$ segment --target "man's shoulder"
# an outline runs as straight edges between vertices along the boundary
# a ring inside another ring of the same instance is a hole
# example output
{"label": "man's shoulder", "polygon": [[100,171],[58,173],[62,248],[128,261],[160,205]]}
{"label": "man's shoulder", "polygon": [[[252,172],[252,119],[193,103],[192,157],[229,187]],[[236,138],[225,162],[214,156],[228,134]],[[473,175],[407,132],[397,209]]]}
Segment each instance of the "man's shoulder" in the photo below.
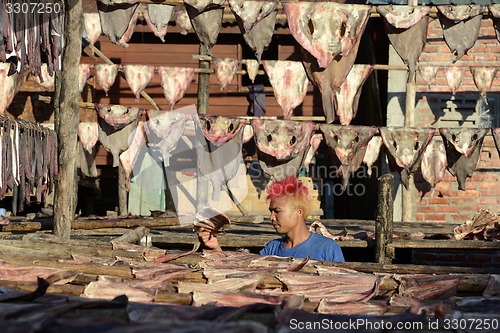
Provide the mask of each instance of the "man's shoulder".
{"label": "man's shoulder", "polygon": [[332,243],[337,244],[334,240],[328,237],[327,237],[315,232],[311,232],[311,236],[310,240],[314,242],[318,242],[330,244]]}
{"label": "man's shoulder", "polygon": [[284,243],[285,239],[285,237],[280,237],[282,238],[277,238],[270,241],[266,244],[266,246],[275,245],[277,246]]}

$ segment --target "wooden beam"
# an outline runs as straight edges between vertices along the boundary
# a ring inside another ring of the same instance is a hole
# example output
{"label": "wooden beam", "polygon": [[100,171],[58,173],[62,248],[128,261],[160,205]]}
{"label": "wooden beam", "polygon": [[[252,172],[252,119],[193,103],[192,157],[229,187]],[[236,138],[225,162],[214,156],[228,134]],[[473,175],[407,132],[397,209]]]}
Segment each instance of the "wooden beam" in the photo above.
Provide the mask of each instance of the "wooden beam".
{"label": "wooden beam", "polygon": [[[108,219],[105,218],[101,219],[90,219],[73,221],[71,224],[71,229],[76,230],[87,230],[113,228],[126,228],[145,227],[149,228],[156,227],[170,227],[179,225],[179,220],[176,218],[140,218]],[[12,222],[6,225],[0,225],[0,232],[32,232],[44,230],[52,230],[53,226],[53,221],[49,219],[36,221],[30,221]]]}
{"label": "wooden beam", "polygon": [[375,252],[375,258],[377,263],[390,263],[393,256],[388,256],[387,249],[387,245],[392,242],[393,228],[393,199],[394,177],[392,174],[385,174],[378,179],[377,207],[375,227],[375,235],[376,239]]}
{"label": "wooden beam", "polygon": [[58,175],[55,188],[54,215],[54,233],[66,239],[70,239],[71,224],[74,220],[77,200],[77,176],[76,172],[77,142],[77,131],[79,120],[79,107],[78,103],[80,95],[78,86],[79,74],[79,65],[82,51],[81,38],[83,31],[83,19],[82,2],[78,0],[67,0],[65,8],[65,20],[64,37],[65,45],[62,56],[62,69],[59,76],[56,76],[55,115],[55,127],[58,139]]}

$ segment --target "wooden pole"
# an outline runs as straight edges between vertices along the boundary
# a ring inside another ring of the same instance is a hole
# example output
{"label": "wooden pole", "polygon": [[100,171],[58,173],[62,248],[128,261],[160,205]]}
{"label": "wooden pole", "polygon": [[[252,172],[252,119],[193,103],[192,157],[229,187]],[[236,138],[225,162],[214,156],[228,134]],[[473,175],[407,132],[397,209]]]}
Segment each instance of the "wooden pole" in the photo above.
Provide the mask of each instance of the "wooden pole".
{"label": "wooden pole", "polygon": [[[198,75],[198,91],[197,108],[198,114],[202,115],[206,115],[208,113],[209,101],[210,75],[211,74],[199,72]],[[197,213],[207,204],[208,200],[208,181],[199,176],[200,174],[199,170],[197,170],[198,177],[197,178],[197,185],[196,203],[195,205]],[[199,50],[200,56],[206,56],[210,54],[210,50],[205,46],[200,43]],[[210,69],[210,61],[204,60],[199,60],[199,69]],[[197,163],[198,166],[198,160]]]}
{"label": "wooden pole", "polygon": [[128,208],[127,204],[128,198],[128,194],[126,184],[127,180],[126,179],[126,174],[124,169],[121,163],[119,163],[118,168],[118,211],[119,215],[123,216],[127,214],[128,212]]}
{"label": "wooden pole", "polygon": [[79,66],[82,49],[81,39],[83,32],[83,19],[82,4],[80,0],[67,0],[65,8],[65,24],[64,35],[65,45],[62,56],[62,67],[60,75],[56,77],[55,110],[55,127],[58,138],[58,166],[59,172],[55,188],[54,213],[54,234],[66,239],[70,239],[71,225],[75,217],[75,213],[77,197],[76,169],[77,145],[77,130],[79,122],[79,99],[80,95],[78,86],[79,74]]}
{"label": "wooden pole", "polygon": [[377,208],[375,226],[375,237],[376,241],[375,250],[375,258],[377,263],[390,263],[391,259],[387,255],[387,245],[392,241],[393,227],[393,196],[394,176],[391,174],[385,174],[378,179]]}
{"label": "wooden pole", "polygon": [[[413,213],[414,207],[414,194],[415,192],[414,179],[411,173],[408,178],[408,188],[402,187],[402,222],[411,222],[415,220],[415,217]],[[416,97],[416,78],[414,72],[412,77],[408,77],[406,88],[405,122],[405,127],[410,127],[414,126],[414,116]],[[409,0],[409,6],[418,6],[418,0]],[[408,76],[412,73],[408,72]]]}

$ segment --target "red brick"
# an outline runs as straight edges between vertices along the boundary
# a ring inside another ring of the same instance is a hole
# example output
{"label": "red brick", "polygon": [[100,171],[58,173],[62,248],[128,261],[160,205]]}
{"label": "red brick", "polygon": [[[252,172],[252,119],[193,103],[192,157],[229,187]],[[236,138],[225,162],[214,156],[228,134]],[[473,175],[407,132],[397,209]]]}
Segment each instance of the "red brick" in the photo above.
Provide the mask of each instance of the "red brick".
{"label": "red brick", "polygon": [[480,208],[480,206],[478,205],[466,205],[462,206],[458,206],[460,207],[460,212],[470,211],[473,212],[477,212]]}
{"label": "red brick", "polygon": [[485,197],[490,196],[500,196],[500,188],[496,189],[482,189],[481,192],[481,196]]}
{"label": "red brick", "polygon": [[455,216],[455,220],[454,223],[457,223],[462,224],[466,222],[466,221],[471,219],[475,214],[474,213],[472,214],[459,214]]}
{"label": "red brick", "polygon": [[491,197],[480,197],[482,198],[478,198],[477,203],[478,201],[478,204],[495,205],[497,204],[497,198]]}
{"label": "red brick", "polygon": [[430,213],[425,215],[426,219],[426,221],[445,221],[446,219],[446,214],[432,214]]}
{"label": "red brick", "polygon": [[498,182],[490,182],[484,181],[480,183],[479,186],[480,189],[499,189],[499,191],[500,193],[499,184]]}
{"label": "red brick", "polygon": [[427,53],[437,53],[438,47],[437,45],[431,45],[429,44],[424,47],[424,51],[422,52]]}
{"label": "red brick", "polygon": [[483,180],[486,181],[496,181],[498,184],[499,179],[498,175],[492,174],[486,174],[485,176],[484,174]]}
{"label": "red brick", "polygon": [[424,214],[420,214],[418,212],[415,216],[416,220],[419,221],[423,221]]}
{"label": "red brick", "polygon": [[452,204],[472,203],[474,202],[475,204],[476,200],[475,198],[467,197],[453,197],[450,199]]}
{"label": "red brick", "polygon": [[476,62],[480,62],[482,61],[486,62],[490,61],[493,62],[497,60],[496,55],[492,54],[476,54],[475,53],[474,58]]}
{"label": "red brick", "polygon": [[418,207],[417,205],[417,212],[420,213],[434,213],[435,211],[435,207],[433,206],[423,206],[419,205]]}
{"label": "red brick", "polygon": [[472,176],[472,177],[468,179],[471,181],[482,181],[483,179],[483,174],[480,172],[475,172]]}
{"label": "red brick", "polygon": [[[476,197],[480,195],[480,192],[476,190],[471,190],[467,189],[466,191],[458,191],[458,196],[461,197]],[[467,184],[467,188],[469,188],[469,184]]]}
{"label": "red brick", "polygon": [[435,189],[440,190],[450,190],[451,187],[450,182],[445,179],[437,184],[436,183]]}
{"label": "red brick", "polygon": [[460,211],[458,207],[456,206],[437,206],[435,210],[437,212],[454,213],[458,213]]}
{"label": "red brick", "polygon": [[449,198],[433,197],[434,198],[429,198],[428,201],[429,204],[450,204],[450,200]]}
{"label": "red brick", "polygon": [[484,44],[476,43],[473,48],[472,47],[469,51],[469,54],[482,53],[486,52],[486,46]]}

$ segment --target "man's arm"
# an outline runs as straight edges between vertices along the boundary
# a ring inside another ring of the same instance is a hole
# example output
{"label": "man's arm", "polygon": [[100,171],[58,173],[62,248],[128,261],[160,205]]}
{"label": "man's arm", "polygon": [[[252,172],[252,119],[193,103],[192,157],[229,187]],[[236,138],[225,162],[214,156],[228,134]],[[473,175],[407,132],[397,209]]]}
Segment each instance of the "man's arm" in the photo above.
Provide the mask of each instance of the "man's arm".
{"label": "man's arm", "polygon": [[199,228],[196,232],[198,236],[198,238],[201,244],[207,249],[215,251],[222,251],[222,250],[218,242],[216,235],[212,234],[210,231],[206,230],[203,228]]}

